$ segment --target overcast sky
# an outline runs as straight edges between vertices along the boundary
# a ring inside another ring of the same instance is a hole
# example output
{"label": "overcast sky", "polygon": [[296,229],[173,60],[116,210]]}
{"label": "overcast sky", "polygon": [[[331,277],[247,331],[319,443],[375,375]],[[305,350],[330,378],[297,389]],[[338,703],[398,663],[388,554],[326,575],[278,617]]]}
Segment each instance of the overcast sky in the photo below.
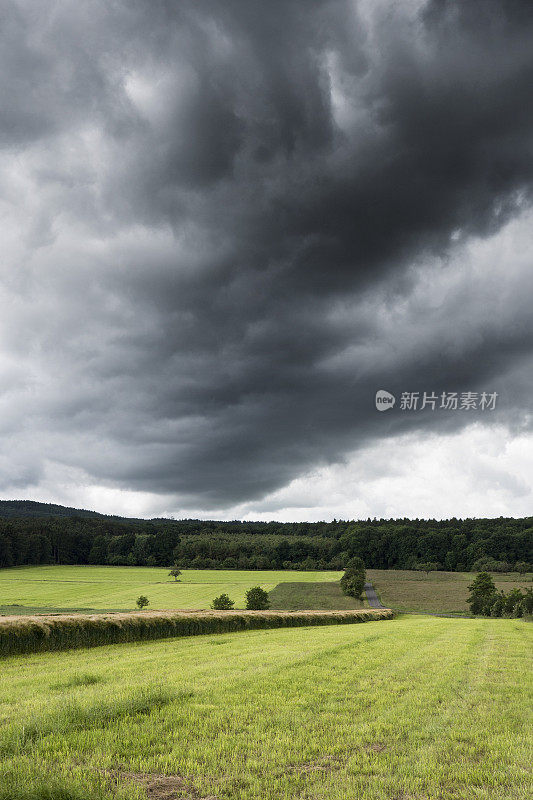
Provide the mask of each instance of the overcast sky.
{"label": "overcast sky", "polygon": [[[533,137],[533,7],[530,0],[323,0],[4,0],[0,14],[0,497],[34,499],[128,515],[303,520],[342,518],[531,515],[533,508],[532,394],[533,390]],[[395,395],[395,407],[378,412],[374,397],[379,389]],[[419,392],[418,409],[402,408],[401,394]],[[459,408],[441,409],[441,397],[456,392]],[[461,394],[471,392],[478,408],[461,408]],[[421,410],[424,391],[439,399]],[[498,395],[482,409],[482,393]]]}

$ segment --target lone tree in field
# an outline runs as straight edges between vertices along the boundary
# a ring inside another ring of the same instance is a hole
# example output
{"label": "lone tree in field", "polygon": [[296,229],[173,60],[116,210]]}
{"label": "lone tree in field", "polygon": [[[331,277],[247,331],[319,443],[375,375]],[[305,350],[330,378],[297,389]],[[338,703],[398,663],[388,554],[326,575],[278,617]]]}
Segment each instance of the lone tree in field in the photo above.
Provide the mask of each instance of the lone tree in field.
{"label": "lone tree in field", "polygon": [[269,607],[268,593],[259,586],[249,589],[246,593],[246,610],[267,610]]}
{"label": "lone tree in field", "polygon": [[341,588],[344,594],[358,599],[361,597],[366,579],[366,571],[362,559],[358,557],[353,557],[348,563],[344,574],[340,582]]}
{"label": "lone tree in field", "polygon": [[498,598],[496,588],[493,580],[490,574],[486,572],[480,572],[475,578],[471,585],[469,585],[470,595],[467,601],[470,607],[471,613],[477,615],[483,614],[490,615],[492,606]]}
{"label": "lone tree in field", "polygon": [[430,572],[438,571],[440,565],[435,562],[423,562],[415,564],[415,570],[420,571],[424,571],[428,576]]}
{"label": "lone tree in field", "polygon": [[170,576],[174,577],[175,581],[178,581],[178,577],[182,574],[177,564],[174,564],[169,573],[169,577]]}
{"label": "lone tree in field", "polygon": [[234,601],[232,601],[226,593],[224,593],[214,599],[210,607],[215,610],[232,610],[234,606]]}
{"label": "lone tree in field", "polygon": [[137,599],[136,603],[139,609],[141,610],[149,605],[149,601],[147,597],[143,595],[142,595]]}

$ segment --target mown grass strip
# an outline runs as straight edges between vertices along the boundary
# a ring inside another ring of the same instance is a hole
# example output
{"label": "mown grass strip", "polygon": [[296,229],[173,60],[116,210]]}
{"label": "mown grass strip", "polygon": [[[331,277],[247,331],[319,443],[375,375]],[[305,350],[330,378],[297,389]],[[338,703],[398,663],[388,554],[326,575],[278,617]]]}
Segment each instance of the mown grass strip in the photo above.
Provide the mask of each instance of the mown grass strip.
{"label": "mown grass strip", "polygon": [[374,610],[281,612],[271,611],[217,612],[147,612],[107,615],[70,615],[51,617],[27,617],[5,618],[0,621],[0,656],[106,645],[125,642],[141,641],[172,637],[273,628],[357,623],[393,619],[393,612],[387,609]]}

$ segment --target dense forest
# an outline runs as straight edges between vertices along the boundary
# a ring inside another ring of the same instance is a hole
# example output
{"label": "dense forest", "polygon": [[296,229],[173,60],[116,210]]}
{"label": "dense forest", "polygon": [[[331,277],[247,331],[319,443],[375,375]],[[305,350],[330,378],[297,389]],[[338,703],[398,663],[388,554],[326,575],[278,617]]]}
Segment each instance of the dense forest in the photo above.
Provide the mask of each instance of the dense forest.
{"label": "dense forest", "polygon": [[431,563],[433,568],[462,571],[472,569],[481,559],[490,558],[503,570],[533,561],[533,518],[422,520],[404,519],[291,523],[155,519],[151,521],[113,517],[24,501],[2,501],[0,505],[0,567],[36,564],[71,564],[167,566],[177,562],[181,568],[266,569],[343,569],[347,561],[354,556],[362,558],[367,568],[412,569],[423,563]]}

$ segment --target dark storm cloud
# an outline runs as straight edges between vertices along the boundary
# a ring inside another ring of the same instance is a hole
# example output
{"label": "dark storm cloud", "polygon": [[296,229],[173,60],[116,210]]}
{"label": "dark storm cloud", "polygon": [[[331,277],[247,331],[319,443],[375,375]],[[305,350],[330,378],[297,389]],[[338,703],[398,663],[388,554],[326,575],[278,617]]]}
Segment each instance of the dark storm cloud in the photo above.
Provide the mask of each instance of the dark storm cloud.
{"label": "dark storm cloud", "polygon": [[[8,327],[3,347],[26,363],[28,387],[10,426],[33,430],[27,460],[51,459],[85,469],[96,481],[175,495],[197,506],[224,505],[264,495],[317,464],[333,462],[362,443],[415,427],[446,430],[465,423],[465,415],[379,415],[372,406],[375,390],[499,390],[504,402],[497,418],[518,426],[530,406],[527,370],[533,337],[527,297],[532,288],[529,269],[504,260],[488,280],[461,267],[461,253],[475,237],[493,236],[529,205],[533,173],[532,146],[533,13],[527,3],[480,0],[410,4],[287,1],[139,2],[128,3],[7,3],[3,12],[0,140],[6,201],[17,209],[23,253],[13,244],[11,272],[5,276]],[[21,455],[19,485],[28,469]],[[446,273],[456,274],[458,283],[446,284]]]}

